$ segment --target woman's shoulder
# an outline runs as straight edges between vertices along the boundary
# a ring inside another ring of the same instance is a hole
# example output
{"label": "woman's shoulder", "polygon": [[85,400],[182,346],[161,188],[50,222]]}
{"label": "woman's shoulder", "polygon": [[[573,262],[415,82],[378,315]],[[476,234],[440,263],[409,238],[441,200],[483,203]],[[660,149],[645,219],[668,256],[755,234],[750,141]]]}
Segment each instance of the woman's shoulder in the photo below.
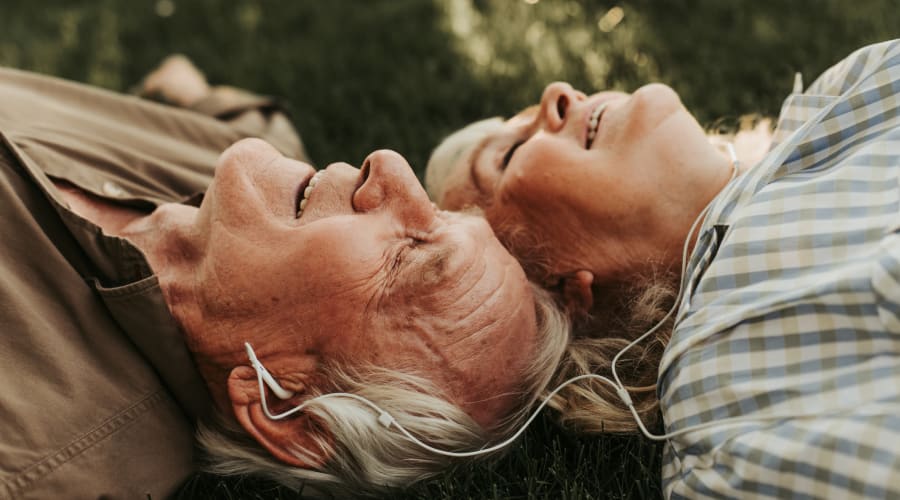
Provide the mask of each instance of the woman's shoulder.
{"label": "woman's shoulder", "polygon": [[863,79],[868,78],[874,73],[891,68],[900,68],[900,39],[895,39],[865,46],[855,51],[825,71],[803,92],[807,94],[837,96],[842,94]]}

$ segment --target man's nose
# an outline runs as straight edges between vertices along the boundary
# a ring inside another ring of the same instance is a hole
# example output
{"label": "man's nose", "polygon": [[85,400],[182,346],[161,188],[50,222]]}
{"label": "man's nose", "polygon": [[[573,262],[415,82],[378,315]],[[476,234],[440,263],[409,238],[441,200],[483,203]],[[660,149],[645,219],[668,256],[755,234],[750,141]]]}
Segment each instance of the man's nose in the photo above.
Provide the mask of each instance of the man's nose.
{"label": "man's nose", "polygon": [[434,208],[425,191],[406,160],[396,152],[389,150],[380,150],[370,154],[364,162],[360,172],[360,185],[354,196],[354,208],[361,211],[367,211],[380,208],[386,208],[403,217],[406,223],[418,224],[427,226],[434,217]]}
{"label": "man's nose", "polygon": [[548,85],[543,92],[540,105],[540,117],[545,129],[549,131],[555,132],[559,130],[563,127],[568,116],[571,106],[578,101],[585,99],[585,95],[575,90],[568,83],[560,82],[555,82]]}

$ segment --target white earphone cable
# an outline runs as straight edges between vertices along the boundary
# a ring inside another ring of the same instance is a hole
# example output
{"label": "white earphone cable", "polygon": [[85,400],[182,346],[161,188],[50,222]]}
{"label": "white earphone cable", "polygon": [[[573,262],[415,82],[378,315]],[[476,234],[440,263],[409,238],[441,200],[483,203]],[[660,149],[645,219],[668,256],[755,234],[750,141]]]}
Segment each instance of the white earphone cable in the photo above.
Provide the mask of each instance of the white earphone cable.
{"label": "white earphone cable", "polygon": [[[586,379],[598,379],[615,387],[615,383],[606,377],[593,374],[587,374],[569,379],[552,391],[536,409],[516,433],[504,441],[486,448],[465,452],[455,452],[437,449],[423,442],[413,435],[386,411],[368,399],[353,393],[330,393],[318,396],[282,413],[276,414],[271,413],[266,402],[264,382],[275,392],[285,390],[272,379],[276,387],[273,387],[263,373],[269,373],[253,354],[250,361],[256,369],[263,410],[267,417],[273,420],[280,420],[299,412],[316,401],[332,398],[347,398],[356,400],[370,407],[377,413],[379,423],[388,428],[392,425],[398,429],[404,436],[422,448],[434,453],[455,458],[463,458],[476,456],[494,452],[507,446],[516,440],[525,431],[540,412],[558,392],[568,385]],[[244,344],[249,353],[253,352],[252,348],[248,342]]]}
{"label": "white earphone cable", "polygon": [[[256,371],[263,410],[267,417],[273,420],[280,420],[301,411],[314,402],[330,398],[348,398],[356,400],[368,406],[377,413],[379,423],[388,428],[392,425],[411,441],[426,450],[440,455],[457,458],[471,457],[491,453],[508,446],[522,435],[540,412],[558,392],[570,384],[584,380],[594,379],[611,385],[616,391],[617,396],[624,402],[631,412],[641,431],[648,439],[660,441],[705,428],[726,426],[735,423],[751,421],[759,421],[761,417],[735,417],[693,426],[663,435],[655,435],[649,432],[642,421],[627,390],[616,372],[616,365],[623,354],[659,329],[677,309],[685,290],[687,259],[691,239],[698,226],[710,209],[712,201],[700,213],[691,226],[683,247],[679,289],[673,305],[664,317],[658,323],[618,352],[612,361],[611,370],[614,380],[595,374],[585,374],[571,378],[562,383],[549,393],[515,434],[507,439],[490,447],[464,452],[456,452],[437,449],[423,442],[413,435],[387,412],[371,401],[359,395],[350,393],[331,393],[318,396],[280,414],[272,414],[267,406],[264,384],[268,385],[275,395],[282,399],[289,399],[294,394],[281,387],[257,358],[249,343],[244,343],[252,365]],[[733,147],[729,142],[724,144],[732,162],[732,172],[729,183],[735,179],[739,171],[739,161]],[[786,414],[765,416],[764,420],[810,417],[815,415]]]}

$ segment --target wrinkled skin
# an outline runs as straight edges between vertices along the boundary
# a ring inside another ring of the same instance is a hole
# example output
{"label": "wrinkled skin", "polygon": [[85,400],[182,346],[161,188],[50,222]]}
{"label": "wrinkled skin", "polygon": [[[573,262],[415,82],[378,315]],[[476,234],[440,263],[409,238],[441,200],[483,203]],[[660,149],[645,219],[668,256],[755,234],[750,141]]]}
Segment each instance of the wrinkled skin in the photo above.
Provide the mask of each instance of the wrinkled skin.
{"label": "wrinkled skin", "polygon": [[237,143],[222,154],[213,181],[199,209],[182,205],[165,205],[128,227],[124,234],[144,250],[157,273],[168,304],[185,331],[188,345],[220,408],[234,414],[240,423],[279,459],[300,466],[313,466],[284,451],[285,443],[298,440],[293,426],[269,420],[262,414],[256,376],[244,351],[243,342],[251,342],[260,360],[285,388],[297,394],[285,407],[303,401],[323,362],[333,361],[415,371],[433,381],[480,424],[490,428],[515,402],[509,394],[534,351],[536,326],[531,293],[521,268],[496,240],[484,219],[436,211],[404,159],[388,151],[372,153],[361,171],[345,164],[332,164],[320,176],[301,215],[297,217],[298,192],[316,172],[308,165],[284,157],[263,141],[252,139]]}

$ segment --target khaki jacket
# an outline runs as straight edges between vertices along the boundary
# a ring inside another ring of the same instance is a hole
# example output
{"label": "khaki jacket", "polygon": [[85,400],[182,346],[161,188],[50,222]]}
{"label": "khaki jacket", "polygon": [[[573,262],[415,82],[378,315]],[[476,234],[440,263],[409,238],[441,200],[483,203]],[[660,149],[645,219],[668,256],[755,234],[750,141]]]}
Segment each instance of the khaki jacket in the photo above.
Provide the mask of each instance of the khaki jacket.
{"label": "khaki jacket", "polygon": [[194,425],[212,413],[211,400],[162,298],[155,276],[138,250],[122,238],[108,237],[97,227],[69,210],[50,179],[62,179],[107,200],[148,209],[167,202],[198,203],[211,178],[218,154],[238,139],[254,135],[268,140],[288,156],[304,159],[303,147],[290,124],[269,99],[243,93],[226,108],[215,94],[192,110],[179,109],[52,78],[0,68],[0,370],[0,498],[166,498],[195,470]]}

